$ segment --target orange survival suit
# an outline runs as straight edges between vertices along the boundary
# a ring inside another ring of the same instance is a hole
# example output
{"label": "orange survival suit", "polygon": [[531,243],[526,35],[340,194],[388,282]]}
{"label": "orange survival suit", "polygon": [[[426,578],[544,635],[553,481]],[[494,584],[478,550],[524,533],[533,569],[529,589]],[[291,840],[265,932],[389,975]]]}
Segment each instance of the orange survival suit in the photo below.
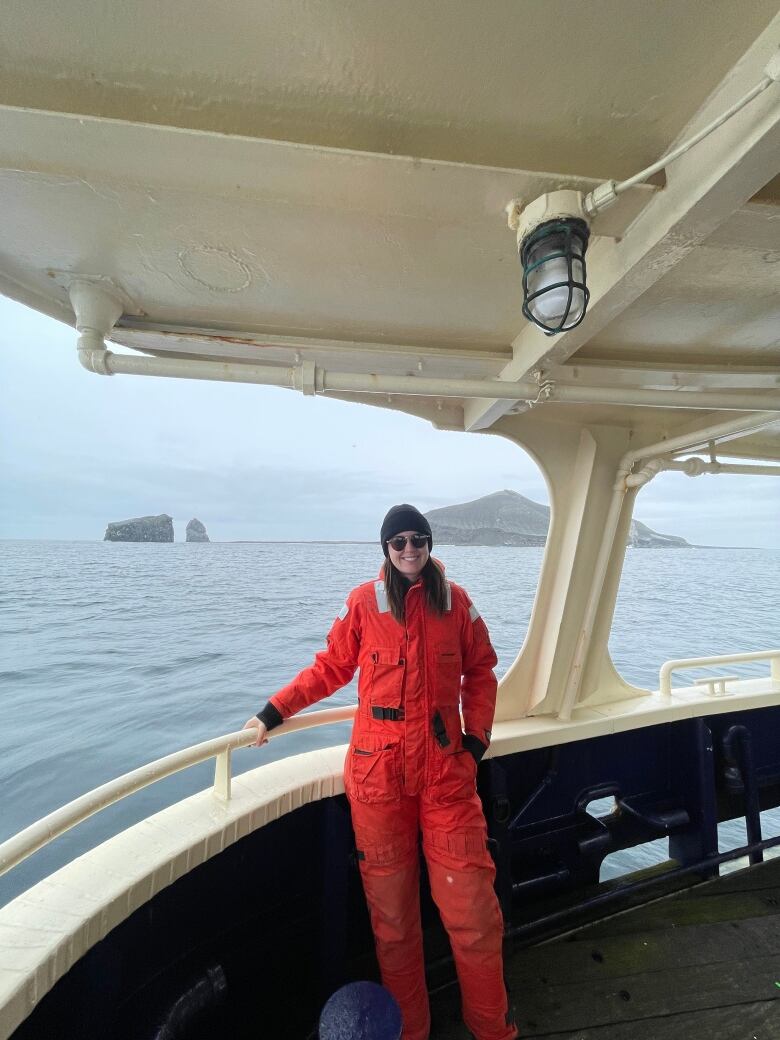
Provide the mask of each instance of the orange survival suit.
{"label": "orange survival suit", "polygon": [[[404,1040],[428,1040],[430,1021],[420,921],[418,833],[421,829],[432,894],[452,945],[462,996],[464,1021],[478,1040],[508,1040],[518,1035],[507,1008],[502,961],[503,922],[493,886],[495,869],[486,845],[486,824],[476,789],[476,762],[489,743],[496,698],[495,654],[485,625],[463,588],[447,582],[447,610],[440,616],[427,606],[423,582],[419,580],[406,593],[404,623],[391,614],[382,580],[362,584],[350,594],[314,663],[273,696],[258,717],[272,726],[347,684],[359,667],[359,704],[345,765],[345,786],[350,805],[362,878],[371,918],[383,983],[399,1002],[404,1022]],[[461,732],[460,703],[466,735]]]}

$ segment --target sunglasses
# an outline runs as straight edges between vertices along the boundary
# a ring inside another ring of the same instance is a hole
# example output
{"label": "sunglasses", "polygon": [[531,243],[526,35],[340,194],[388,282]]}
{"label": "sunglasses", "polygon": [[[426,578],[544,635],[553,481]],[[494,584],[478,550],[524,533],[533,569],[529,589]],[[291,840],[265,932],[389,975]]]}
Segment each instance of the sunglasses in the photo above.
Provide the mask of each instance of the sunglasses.
{"label": "sunglasses", "polygon": [[392,538],[388,540],[387,544],[391,546],[394,550],[400,552],[405,548],[408,541],[416,549],[421,549],[427,545],[429,539],[427,535],[421,534],[414,534],[409,537],[400,535]]}

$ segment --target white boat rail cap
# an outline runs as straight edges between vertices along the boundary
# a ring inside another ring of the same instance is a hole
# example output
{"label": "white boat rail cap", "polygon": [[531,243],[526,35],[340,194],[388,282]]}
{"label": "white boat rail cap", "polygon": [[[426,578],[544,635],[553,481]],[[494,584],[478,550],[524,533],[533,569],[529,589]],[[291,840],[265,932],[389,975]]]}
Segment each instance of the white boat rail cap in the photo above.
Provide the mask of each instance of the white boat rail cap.
{"label": "white boat rail cap", "polygon": [[[674,671],[731,663],[743,663],[766,660],[770,662],[772,679],[780,682],[780,649],[774,650],[749,652],[696,658],[678,659],[669,660],[661,666],[659,678],[659,688],[663,696],[669,698],[672,694],[671,676]],[[724,683],[728,681],[733,681],[738,677],[728,676],[722,676],[710,679],[697,679],[695,684],[705,684]]]}
{"label": "white boat rail cap", "polygon": [[[62,834],[101,810],[167,777],[212,758],[216,758],[214,796],[225,802],[231,798],[231,752],[239,748],[249,746],[256,740],[256,731],[247,729],[209,740],[173,753],[122,775],[75,799],[19,832],[0,846],[0,876]],[[293,732],[352,719],[356,706],[343,706],[305,713],[288,720],[282,726],[267,734],[270,740]]]}

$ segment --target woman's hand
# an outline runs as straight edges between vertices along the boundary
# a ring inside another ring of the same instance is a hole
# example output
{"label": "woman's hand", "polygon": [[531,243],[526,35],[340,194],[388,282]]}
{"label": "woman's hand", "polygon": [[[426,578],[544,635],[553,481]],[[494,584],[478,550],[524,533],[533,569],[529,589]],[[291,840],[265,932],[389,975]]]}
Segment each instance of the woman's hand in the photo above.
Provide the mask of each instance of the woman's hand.
{"label": "woman's hand", "polygon": [[257,734],[254,746],[259,747],[268,742],[267,729],[266,725],[256,716],[252,716],[245,724],[243,729],[257,729]]}

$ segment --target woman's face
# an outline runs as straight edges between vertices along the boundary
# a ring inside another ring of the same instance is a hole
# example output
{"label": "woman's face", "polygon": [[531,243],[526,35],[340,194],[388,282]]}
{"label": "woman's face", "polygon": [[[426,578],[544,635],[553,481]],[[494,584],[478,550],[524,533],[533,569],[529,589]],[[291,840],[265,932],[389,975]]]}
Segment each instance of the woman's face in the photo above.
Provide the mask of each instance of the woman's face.
{"label": "woman's face", "polygon": [[[399,533],[387,542],[388,552],[390,560],[400,573],[412,583],[416,582],[429,558],[429,543],[427,539],[422,547],[416,548],[411,541],[412,536],[418,535],[417,531],[405,531]],[[395,539],[406,538],[405,545],[400,549],[396,549],[393,544]]]}

